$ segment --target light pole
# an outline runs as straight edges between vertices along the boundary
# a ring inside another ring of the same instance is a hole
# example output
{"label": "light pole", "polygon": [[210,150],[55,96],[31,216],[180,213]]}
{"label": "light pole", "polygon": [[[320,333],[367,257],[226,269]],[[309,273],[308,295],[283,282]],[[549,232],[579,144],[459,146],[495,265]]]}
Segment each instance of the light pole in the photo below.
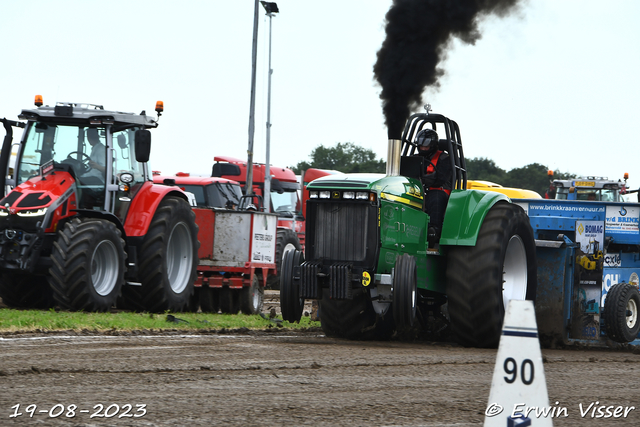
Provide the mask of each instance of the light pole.
{"label": "light pole", "polygon": [[245,195],[249,195],[253,193],[253,149],[255,124],[254,112],[255,114],[255,97],[256,75],[257,42],[258,28],[258,0],[255,0],[252,51],[252,65],[251,82],[250,105],[250,112],[248,134],[248,157],[246,174]]}
{"label": "light pole", "polygon": [[270,167],[270,130],[271,126],[270,119],[271,89],[271,78],[273,71],[271,67],[271,37],[272,19],[275,13],[279,13],[277,5],[275,2],[260,1],[265,10],[270,20],[269,29],[269,51],[268,90],[267,111],[266,134],[266,154],[265,169],[264,192],[264,205],[266,209],[266,212],[270,212],[270,190],[271,186]]}

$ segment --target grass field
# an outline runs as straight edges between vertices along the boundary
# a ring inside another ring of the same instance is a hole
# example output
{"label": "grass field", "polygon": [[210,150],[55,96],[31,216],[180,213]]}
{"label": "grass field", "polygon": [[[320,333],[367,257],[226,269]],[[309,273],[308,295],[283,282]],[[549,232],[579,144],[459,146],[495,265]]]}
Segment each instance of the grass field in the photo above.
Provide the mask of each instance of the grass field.
{"label": "grass field", "polygon": [[277,319],[264,318],[258,315],[195,313],[172,313],[158,314],[125,312],[109,313],[98,313],[70,312],[50,310],[26,310],[0,309],[0,333],[33,332],[43,332],[60,330],[91,331],[99,332],[114,331],[150,330],[155,331],[179,329],[189,331],[203,330],[242,329],[258,330],[274,328],[283,328],[292,329],[320,327],[320,322],[313,322],[307,317],[303,317],[299,323],[291,323]]}

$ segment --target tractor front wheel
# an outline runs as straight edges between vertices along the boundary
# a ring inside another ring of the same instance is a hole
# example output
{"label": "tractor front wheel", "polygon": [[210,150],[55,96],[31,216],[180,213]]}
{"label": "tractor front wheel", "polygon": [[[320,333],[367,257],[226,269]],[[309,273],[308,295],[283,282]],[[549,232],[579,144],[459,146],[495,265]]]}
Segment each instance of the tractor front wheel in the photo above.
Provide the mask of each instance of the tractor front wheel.
{"label": "tractor front wheel", "polygon": [[394,270],[392,311],[397,330],[407,330],[413,327],[416,314],[417,284],[417,274],[415,258],[407,254],[401,256],[397,256]]}
{"label": "tractor front wheel", "polygon": [[284,257],[289,251],[296,250],[301,250],[301,246],[298,238],[295,232],[290,229],[278,229],[277,232],[275,259],[276,269],[277,275],[268,275],[267,284],[271,289],[280,290],[280,278],[282,273],[283,261]]}
{"label": "tractor front wheel", "polygon": [[124,243],[120,231],[112,222],[86,218],[76,218],[66,223],[58,233],[57,239],[54,243],[51,258],[53,264],[49,271],[49,282],[53,291],[54,298],[61,308],[72,310],[97,311],[106,311],[114,304],[124,282],[124,262],[125,258]]}
{"label": "tractor front wheel", "polygon": [[496,347],[499,342],[505,310],[509,300],[534,300],[537,286],[537,267],[533,232],[526,214],[520,206],[505,202],[497,202],[488,212],[480,229],[475,246],[460,246],[450,247],[448,251],[447,280],[448,311],[450,316],[452,331],[461,345],[473,347]]}
{"label": "tractor front wheel", "polygon": [[305,261],[303,253],[298,250],[291,250],[286,253],[282,260],[280,273],[280,302],[283,319],[292,323],[301,321],[304,304],[304,299],[300,299],[299,287],[293,283],[293,268],[300,265]]}
{"label": "tractor front wheel", "polygon": [[612,340],[617,342],[624,343],[630,342],[636,339],[640,330],[640,321],[639,317],[640,303],[640,294],[637,288],[627,283],[619,283],[612,286],[609,290],[605,299],[604,318],[607,336]]}

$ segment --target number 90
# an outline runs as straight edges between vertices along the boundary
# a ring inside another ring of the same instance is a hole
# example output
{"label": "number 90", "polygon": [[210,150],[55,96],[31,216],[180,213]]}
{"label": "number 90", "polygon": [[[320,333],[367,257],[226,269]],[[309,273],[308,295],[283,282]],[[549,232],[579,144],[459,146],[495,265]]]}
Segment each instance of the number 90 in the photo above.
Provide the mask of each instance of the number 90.
{"label": "number 90", "polygon": [[[520,377],[522,381],[525,385],[529,385],[533,383],[534,377],[534,371],[535,371],[533,362],[529,359],[526,359],[522,361],[520,369]],[[511,384],[515,382],[518,376],[518,368],[517,363],[514,358],[510,357],[504,360],[504,370],[510,377],[505,376],[504,378],[507,383]]]}

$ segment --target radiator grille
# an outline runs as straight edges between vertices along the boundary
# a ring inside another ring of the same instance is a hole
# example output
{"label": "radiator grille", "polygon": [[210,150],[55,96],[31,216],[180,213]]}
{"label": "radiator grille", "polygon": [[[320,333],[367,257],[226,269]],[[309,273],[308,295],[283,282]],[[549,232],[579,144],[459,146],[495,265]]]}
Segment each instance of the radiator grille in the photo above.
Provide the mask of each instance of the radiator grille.
{"label": "radiator grille", "polygon": [[317,204],[317,212],[315,224],[315,255],[316,259],[329,259],[355,262],[364,261],[367,254],[367,234],[370,211],[367,205],[362,203],[327,202]]}

